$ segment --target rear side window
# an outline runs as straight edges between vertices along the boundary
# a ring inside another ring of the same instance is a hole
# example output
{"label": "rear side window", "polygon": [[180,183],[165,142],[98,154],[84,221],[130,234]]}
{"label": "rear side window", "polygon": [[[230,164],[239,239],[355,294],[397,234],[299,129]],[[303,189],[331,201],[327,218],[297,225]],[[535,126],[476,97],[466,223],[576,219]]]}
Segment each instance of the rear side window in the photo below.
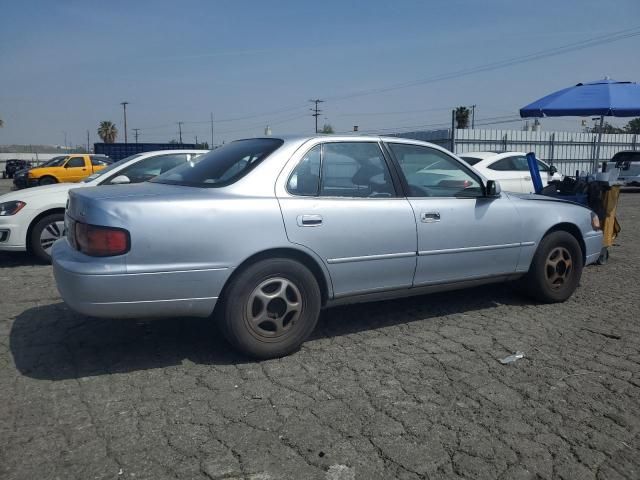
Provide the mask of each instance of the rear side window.
{"label": "rear side window", "polygon": [[105,166],[110,164],[107,160],[106,162],[107,159],[103,157],[101,158],[95,157],[91,157],[91,164],[94,166]]}
{"label": "rear side window", "polygon": [[613,156],[612,161],[617,163],[630,162],[640,162],[640,152],[618,152]]}
{"label": "rear side window", "polygon": [[509,157],[497,161],[487,167],[490,169],[498,171],[511,171],[516,170],[515,166],[513,165],[511,157]]}
{"label": "rear side window", "polygon": [[288,190],[291,194],[303,196],[318,196],[320,185],[320,171],[321,145],[317,145],[305,154],[289,179],[288,186]]}
{"label": "rear side window", "polygon": [[287,185],[288,190],[292,195],[311,196],[364,198],[377,198],[392,197],[396,195],[388,168],[381,150],[377,143],[371,142],[333,142],[316,146],[306,153],[291,175]]}
{"label": "rear side window", "polygon": [[282,139],[266,138],[242,140],[229,143],[199,157],[197,162],[190,161],[172,170],[153,179],[152,182],[159,183],[208,188],[230,185],[244,176],[284,143]]}

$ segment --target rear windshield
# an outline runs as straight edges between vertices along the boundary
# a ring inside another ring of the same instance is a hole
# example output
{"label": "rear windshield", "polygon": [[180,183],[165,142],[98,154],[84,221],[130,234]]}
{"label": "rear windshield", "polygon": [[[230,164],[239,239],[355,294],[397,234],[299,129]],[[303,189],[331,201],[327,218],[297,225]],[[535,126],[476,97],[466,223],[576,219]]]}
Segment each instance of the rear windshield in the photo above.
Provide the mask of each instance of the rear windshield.
{"label": "rear windshield", "polygon": [[222,187],[233,183],[245,175],[284,143],[282,139],[264,138],[240,140],[227,144],[201,156],[197,163],[192,161],[188,162],[152,179],[151,182],[158,183],[199,187]]}
{"label": "rear windshield", "polygon": [[462,156],[461,158],[466,161],[469,165],[474,165],[480,161],[482,159],[475,157]]}

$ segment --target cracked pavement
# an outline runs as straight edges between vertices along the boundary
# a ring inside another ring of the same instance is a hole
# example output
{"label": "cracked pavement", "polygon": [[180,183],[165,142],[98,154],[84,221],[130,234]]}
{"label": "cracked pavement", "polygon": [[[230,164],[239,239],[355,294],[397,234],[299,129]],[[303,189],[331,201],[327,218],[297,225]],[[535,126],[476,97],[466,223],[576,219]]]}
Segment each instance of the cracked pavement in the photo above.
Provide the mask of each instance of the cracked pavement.
{"label": "cracked pavement", "polygon": [[[568,302],[558,305],[537,305],[501,285],[414,298],[324,310],[315,333],[299,352],[282,359],[258,362],[245,359],[226,344],[210,320],[185,318],[142,321],[92,319],[72,312],[60,301],[49,266],[38,265],[22,254],[0,253],[0,479],[318,479],[323,480],[398,479],[640,479],[640,254],[640,193],[623,193],[618,213],[623,229],[607,265],[585,269],[580,288]],[[507,366],[497,360],[519,350],[526,356]]]}

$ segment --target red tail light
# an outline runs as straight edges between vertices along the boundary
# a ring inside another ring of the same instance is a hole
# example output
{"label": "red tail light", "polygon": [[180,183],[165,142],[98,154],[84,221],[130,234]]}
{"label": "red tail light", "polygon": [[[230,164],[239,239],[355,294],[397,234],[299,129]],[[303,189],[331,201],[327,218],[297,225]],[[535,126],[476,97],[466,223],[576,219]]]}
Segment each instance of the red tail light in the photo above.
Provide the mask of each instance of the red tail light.
{"label": "red tail light", "polygon": [[126,254],[130,248],[130,237],[128,231],[120,228],[108,227],[91,225],[78,222],[75,225],[75,243],[79,251],[91,256],[112,256]]}

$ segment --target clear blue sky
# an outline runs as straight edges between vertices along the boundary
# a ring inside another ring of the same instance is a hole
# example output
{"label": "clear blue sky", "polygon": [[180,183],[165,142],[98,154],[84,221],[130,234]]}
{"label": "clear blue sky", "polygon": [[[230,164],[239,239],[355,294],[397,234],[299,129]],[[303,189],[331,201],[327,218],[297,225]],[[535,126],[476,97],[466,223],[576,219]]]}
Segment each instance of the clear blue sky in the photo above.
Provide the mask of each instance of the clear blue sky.
{"label": "clear blue sky", "polygon": [[[209,140],[209,114],[214,112],[216,141],[262,134],[267,123],[275,134],[313,132],[313,121],[307,99],[327,97],[320,123],[331,123],[337,131],[350,130],[355,123],[363,130],[414,126],[447,122],[452,106],[477,104],[477,119],[517,114],[518,108],[556,89],[608,75],[616,79],[640,81],[640,37],[501,69],[377,94],[340,100],[341,95],[426,78],[550,48],[640,25],[639,0],[561,0],[515,1],[511,0],[379,1],[188,1],[47,1],[4,2],[0,19],[0,116],[6,123],[0,131],[0,143],[63,143],[65,131],[71,143],[86,143],[86,129],[90,130],[92,142],[97,140],[96,129],[100,120],[113,120],[122,132],[122,100],[129,100],[128,119],[130,142],[135,128],[140,128],[140,141],[166,141],[177,137],[177,121],[204,123],[184,123],[183,141]],[[544,122],[544,128],[578,129],[577,118]],[[497,127],[520,128],[519,122]],[[221,121],[240,117],[253,117],[241,120]]]}

